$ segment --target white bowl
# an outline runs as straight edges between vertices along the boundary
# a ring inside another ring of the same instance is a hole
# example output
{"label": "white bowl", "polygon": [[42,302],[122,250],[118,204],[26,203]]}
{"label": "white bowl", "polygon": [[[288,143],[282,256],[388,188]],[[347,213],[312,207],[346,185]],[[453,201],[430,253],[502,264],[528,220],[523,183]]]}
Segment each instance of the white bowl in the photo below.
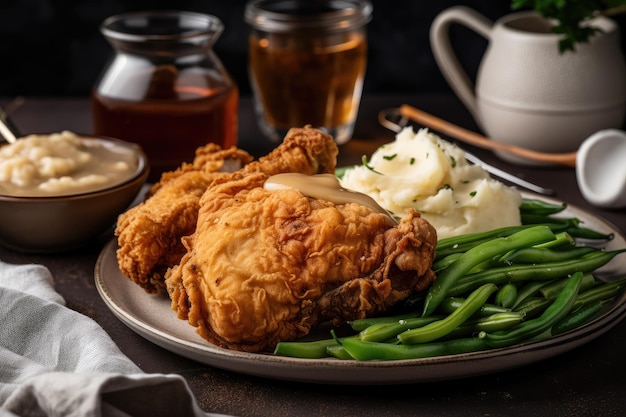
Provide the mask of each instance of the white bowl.
{"label": "white bowl", "polygon": [[29,197],[0,195],[0,244],[12,249],[24,252],[41,253],[60,252],[78,248],[87,244],[109,229],[115,222],[119,214],[126,210],[137,195],[147,178],[149,167],[146,155],[138,145],[114,139],[82,135],[81,138],[109,143],[113,142],[117,145],[129,148],[137,156],[137,169],[127,181],[97,191],[61,196]]}

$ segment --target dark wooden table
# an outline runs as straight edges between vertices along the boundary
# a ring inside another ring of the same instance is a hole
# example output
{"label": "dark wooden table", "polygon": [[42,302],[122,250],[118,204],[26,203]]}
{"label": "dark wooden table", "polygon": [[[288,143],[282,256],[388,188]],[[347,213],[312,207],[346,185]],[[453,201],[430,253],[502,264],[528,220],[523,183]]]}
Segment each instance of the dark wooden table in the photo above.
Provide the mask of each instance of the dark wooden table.
{"label": "dark wooden table", "polygon": [[[371,416],[381,417],[407,415],[418,416],[530,416],[622,416],[626,410],[626,322],[622,322],[610,331],[589,343],[556,357],[521,368],[495,374],[458,380],[418,384],[375,386],[338,386],[288,382],[239,374],[207,366],[174,354],[149,342],[126,327],[108,309],[95,289],[93,274],[96,259],[109,235],[76,252],[53,255],[28,255],[0,248],[0,260],[16,263],[40,263],[46,265],[54,275],[57,289],[65,298],[69,307],[93,318],[108,332],[121,349],[146,372],[175,373],[185,377],[203,410],[239,416]],[[339,165],[358,163],[362,154],[369,154],[379,145],[393,140],[394,135],[378,124],[376,115],[380,109],[410,104],[471,129],[477,129],[468,113],[455,98],[447,95],[364,97],[353,141],[340,148]],[[26,98],[24,102],[11,116],[24,133],[57,131],[65,129],[87,133],[91,132],[90,104],[86,98],[67,99]],[[510,165],[481,150],[471,149],[480,157],[523,178],[557,190],[556,197],[605,218],[626,233],[626,213],[622,210],[601,210],[585,203],[578,189],[573,168],[534,168]],[[258,156],[272,148],[258,131],[249,99],[242,99],[240,125],[240,146]],[[5,106],[9,100],[0,100]]]}

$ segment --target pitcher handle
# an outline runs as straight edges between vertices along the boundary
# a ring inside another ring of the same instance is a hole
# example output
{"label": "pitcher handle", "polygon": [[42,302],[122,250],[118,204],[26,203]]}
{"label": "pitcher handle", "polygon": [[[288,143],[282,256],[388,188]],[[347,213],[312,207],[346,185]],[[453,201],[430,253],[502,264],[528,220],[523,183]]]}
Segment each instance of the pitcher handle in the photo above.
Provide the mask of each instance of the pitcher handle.
{"label": "pitcher handle", "polygon": [[477,124],[481,125],[479,114],[477,107],[474,84],[458,61],[451,44],[449,36],[449,30],[452,24],[459,24],[467,27],[488,40],[490,39],[493,22],[484,16],[470,8],[462,6],[455,6],[442,11],[434,20],[430,28],[430,38],[431,48],[438,66],[444,77],[452,89],[470,112]]}

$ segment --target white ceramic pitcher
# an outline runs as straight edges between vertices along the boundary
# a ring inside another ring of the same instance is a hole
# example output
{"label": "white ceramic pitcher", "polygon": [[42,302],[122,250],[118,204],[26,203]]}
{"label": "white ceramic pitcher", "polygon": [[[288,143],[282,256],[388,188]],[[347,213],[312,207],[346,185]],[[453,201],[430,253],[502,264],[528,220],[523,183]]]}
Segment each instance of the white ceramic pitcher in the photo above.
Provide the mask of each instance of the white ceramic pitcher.
{"label": "white ceramic pitcher", "polygon": [[[533,12],[520,12],[509,14],[494,23],[474,10],[461,6],[445,9],[432,23],[430,36],[432,49],[440,69],[453,90],[467,107],[482,130],[492,139],[544,152],[567,152],[576,150],[589,135],[601,129],[622,127],[626,106],[626,67],[620,47],[619,29],[612,19],[598,17],[588,22],[602,30],[587,43],[577,45],[575,52],[567,51],[561,54],[558,49],[558,35],[550,32],[550,22]],[[456,57],[449,36],[449,28],[454,24],[465,26],[488,40],[488,45],[480,64],[474,85]],[[501,153],[502,158],[519,163],[531,163],[516,157]]]}

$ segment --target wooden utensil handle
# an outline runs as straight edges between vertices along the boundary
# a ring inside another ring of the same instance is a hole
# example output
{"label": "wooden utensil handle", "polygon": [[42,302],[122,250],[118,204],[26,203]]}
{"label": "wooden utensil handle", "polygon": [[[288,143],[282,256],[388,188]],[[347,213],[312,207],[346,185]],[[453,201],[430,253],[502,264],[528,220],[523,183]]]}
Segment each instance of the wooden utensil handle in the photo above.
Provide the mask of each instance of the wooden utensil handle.
{"label": "wooden utensil handle", "polygon": [[573,167],[576,165],[576,152],[564,153],[545,153],[523,148],[517,146],[491,140],[479,134],[466,129],[427,113],[409,105],[402,105],[399,110],[401,115],[406,117],[413,121],[466,143],[485,149],[503,151],[531,160]]}

